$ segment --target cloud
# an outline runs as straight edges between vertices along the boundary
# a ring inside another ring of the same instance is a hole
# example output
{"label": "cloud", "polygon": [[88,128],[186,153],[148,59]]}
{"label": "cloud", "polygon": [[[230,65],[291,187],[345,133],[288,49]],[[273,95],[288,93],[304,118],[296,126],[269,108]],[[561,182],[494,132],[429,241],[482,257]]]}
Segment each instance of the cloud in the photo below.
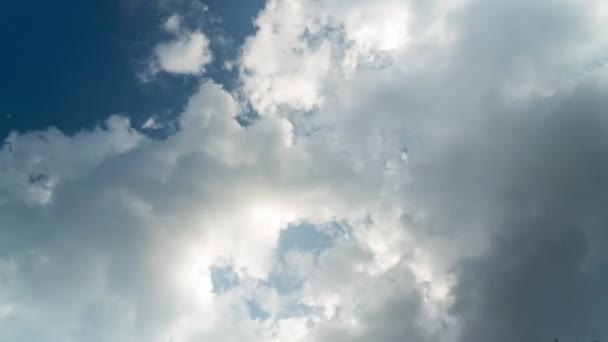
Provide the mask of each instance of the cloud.
{"label": "cloud", "polygon": [[606,267],[606,259],[598,249],[606,247],[606,235],[601,226],[605,225],[606,216],[601,208],[605,202],[603,191],[608,160],[602,155],[608,142],[605,138],[607,123],[601,109],[605,104],[596,88],[583,87],[542,104],[532,117],[520,118],[531,113],[500,113],[506,116],[517,116],[519,120],[507,119],[509,129],[487,126],[489,150],[510,158],[507,165],[500,165],[506,172],[489,178],[508,175],[509,181],[500,187],[495,199],[501,210],[486,222],[494,232],[487,252],[478,257],[464,260],[458,270],[459,285],[454,289],[456,301],[453,311],[463,322],[464,331],[462,340],[491,339],[498,341],[523,340],[540,340],[558,337],[565,340],[574,340],[579,336],[589,340],[606,335],[606,330],[599,320],[604,304],[601,293],[607,281],[602,270]]}
{"label": "cloud", "polygon": [[166,72],[180,74],[198,74],[204,71],[204,66],[211,62],[212,58],[209,49],[209,41],[203,33],[197,32],[186,33],[180,36],[175,40],[158,44],[154,50],[155,54],[158,59],[158,64],[161,70]]}
{"label": "cloud", "polygon": [[154,56],[153,73],[160,71],[177,74],[186,74],[199,75],[205,71],[205,66],[209,64],[213,60],[209,40],[205,34],[198,30],[192,31],[182,29],[180,16],[174,14],[167,19],[163,26],[165,31],[175,36],[174,40],[165,41],[158,44],[154,47]]}
{"label": "cloud", "polygon": [[[440,39],[447,40],[443,23],[447,12],[457,5],[459,1],[446,1],[428,13],[422,13],[424,22],[417,22],[414,13],[414,4],[392,0],[343,2],[331,0],[320,4],[313,0],[292,1],[270,0],[255,21],[257,32],[246,41],[242,49],[241,64],[241,77],[243,88],[255,110],[263,115],[276,113],[280,107],[309,111],[321,105],[326,94],[331,91],[331,79],[351,76],[359,66],[376,67],[388,66],[393,58],[408,51],[408,46],[433,43]],[[422,55],[415,58],[426,58]]]}
{"label": "cloud", "polygon": [[[385,55],[381,45],[365,44],[375,56],[388,56],[386,64],[353,63],[355,72],[325,73],[320,89],[323,100],[309,120],[294,119],[295,129],[329,138],[328,147],[336,145],[367,173],[384,159],[387,175],[408,178],[399,197],[404,239],[416,242],[386,246],[389,234],[382,231],[376,257],[384,255],[389,265],[395,251],[411,250],[397,264],[410,262],[411,270],[422,284],[423,311],[448,313],[432,325],[439,335],[413,335],[412,340],[537,340],[606,335],[601,323],[592,317],[601,317],[601,301],[591,305],[592,298],[599,298],[605,281],[600,275],[606,259],[597,251],[607,242],[597,230],[603,223],[601,190],[605,162],[600,152],[606,145],[601,93],[606,79],[598,69],[575,78],[572,71],[606,51],[588,32],[600,32],[595,20],[598,2],[584,6],[574,2],[553,3],[493,2],[462,2],[410,3],[406,10],[408,38],[392,52]],[[329,35],[321,35],[333,49],[329,70],[345,70],[348,53],[357,46],[355,35],[342,28],[352,44],[344,46]],[[371,326],[354,336],[355,324],[329,334],[327,339],[390,340]],[[388,303],[382,323],[398,317],[402,319],[392,327],[422,318],[404,318],[416,304],[390,314]],[[288,108],[273,112],[291,117],[289,110],[308,110],[296,102],[274,101]],[[395,153],[406,148],[408,153],[407,167],[402,170]],[[250,97],[255,109],[258,102],[259,87]],[[276,8],[292,2],[275,2],[276,7],[266,7],[283,17]],[[379,31],[392,18],[376,23]],[[402,340],[409,334],[402,330],[395,339]],[[308,36],[295,34],[297,41],[307,41]],[[311,7],[310,12],[319,13],[330,10]],[[376,232],[391,221],[374,226]],[[297,31],[312,31],[312,24]],[[285,25],[287,31],[301,27]],[[354,12],[366,8],[352,6]]]}
{"label": "cloud", "polygon": [[[396,341],[547,340],[605,336],[606,244],[607,120],[605,116],[605,49],[600,2],[450,1],[338,1],[271,0],[255,21],[258,29],[244,44],[239,67],[242,88],[232,94],[213,81],[203,81],[177,119],[180,129],[159,141],[137,132],[126,118],[116,115],[99,127],[70,137],[55,129],[10,135],[0,151],[0,340],[91,341]],[[189,36],[173,16],[164,27],[179,40]],[[235,120],[252,106],[261,116],[244,128]]]}
{"label": "cloud", "polygon": [[167,18],[167,19],[163,25],[163,29],[168,32],[171,33],[178,34],[181,28],[181,19],[179,15],[175,14],[174,14]]}
{"label": "cloud", "polygon": [[[7,196],[2,205],[4,254],[2,258],[7,274],[2,290],[2,305],[13,308],[0,322],[3,339],[44,338],[50,341],[72,338],[78,340],[85,337],[95,340],[184,340],[197,337],[232,336],[236,339],[266,340],[276,334],[275,329],[248,317],[247,298],[273,292],[273,287],[252,285],[267,278],[275,262],[273,252],[281,230],[301,219],[323,222],[344,214],[351,205],[335,199],[331,194],[347,183],[335,183],[331,168],[319,167],[308,157],[317,146],[293,146],[290,122],[280,118],[263,119],[251,127],[243,128],[233,119],[241,109],[231,95],[213,83],[206,83],[191,99],[180,118],[181,131],[163,141],[148,140],[130,127],[128,121],[117,117],[106,127],[69,137],[58,132],[38,138],[35,134],[13,135],[1,151],[5,160],[31,160],[34,165],[26,169],[17,162],[6,162],[7,175],[17,175],[26,170],[54,180],[52,187],[45,187],[46,200],[31,204],[27,197]],[[211,277],[213,266],[228,262],[243,280],[238,289],[219,296],[214,295]],[[16,177],[6,177],[2,193],[15,194],[15,189],[39,187],[37,182],[22,181]],[[84,164],[86,154],[73,153],[72,149],[91,152],[92,146],[101,151]],[[88,146],[80,141],[95,141],[112,146],[110,154],[96,145]],[[351,195],[352,207],[368,200],[346,188]],[[238,321],[241,329],[236,335],[229,331]],[[306,176],[312,171],[321,176],[313,181]],[[334,158],[331,167],[344,162]],[[30,139],[36,143],[19,144]]]}
{"label": "cloud", "polygon": [[260,114],[274,113],[279,106],[286,105],[299,109],[311,110],[322,102],[323,82],[329,70],[331,54],[331,47],[326,41],[321,40],[313,46],[306,40],[301,38],[312,25],[311,11],[309,2],[281,1],[271,1],[256,19],[257,33],[245,41],[241,62],[241,67],[244,89],[248,96],[251,103]]}

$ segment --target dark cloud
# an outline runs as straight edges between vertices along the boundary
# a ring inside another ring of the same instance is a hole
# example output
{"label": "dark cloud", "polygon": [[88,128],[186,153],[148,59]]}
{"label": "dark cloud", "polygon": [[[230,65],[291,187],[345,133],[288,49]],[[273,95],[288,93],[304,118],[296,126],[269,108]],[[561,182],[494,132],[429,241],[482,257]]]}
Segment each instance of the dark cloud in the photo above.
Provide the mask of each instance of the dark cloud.
{"label": "dark cloud", "polygon": [[[479,187],[497,190],[483,200],[495,204],[494,216],[482,215],[487,218],[484,223],[494,236],[485,254],[464,261],[457,270],[458,283],[453,293],[456,300],[451,312],[461,321],[463,329],[462,341],[548,341],[555,337],[572,342],[578,337],[606,337],[608,333],[604,321],[608,308],[605,292],[608,285],[606,250],[608,246],[608,217],[605,210],[608,206],[608,121],[604,110],[608,104],[600,89],[590,85],[583,85],[570,93],[554,99],[541,100],[526,107],[524,112],[502,112],[492,115],[501,119],[490,119],[483,135],[484,150],[474,149],[470,153],[480,153],[480,163],[491,162],[497,156],[502,159],[500,171],[486,175],[487,169],[473,167],[468,171],[481,182]],[[487,206],[479,197],[464,198],[481,209]]]}

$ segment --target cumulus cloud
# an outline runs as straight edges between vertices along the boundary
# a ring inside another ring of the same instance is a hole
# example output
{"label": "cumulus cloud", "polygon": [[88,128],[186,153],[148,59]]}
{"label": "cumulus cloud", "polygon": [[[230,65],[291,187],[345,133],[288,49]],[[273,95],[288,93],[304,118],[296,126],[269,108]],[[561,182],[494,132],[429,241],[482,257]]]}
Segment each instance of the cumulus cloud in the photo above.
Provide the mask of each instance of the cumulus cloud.
{"label": "cumulus cloud", "polygon": [[206,35],[199,30],[191,31],[182,28],[180,16],[174,14],[168,18],[163,25],[163,29],[170,34],[174,35],[174,39],[158,43],[154,48],[154,53],[153,72],[162,71],[177,74],[188,74],[197,75],[205,72],[205,66],[209,64],[212,60],[212,53],[210,49],[210,42]]}
{"label": "cumulus cloud", "polygon": [[[342,1],[270,0],[256,20],[257,30],[244,44],[239,64],[241,87],[232,94],[213,81],[203,81],[178,118],[180,129],[163,140],[154,140],[133,129],[126,117],[114,116],[101,127],[69,137],[55,129],[11,135],[0,150],[0,340],[23,341],[336,341],[537,341],[608,337],[604,322],[608,236],[606,232],[608,121],[606,114],[606,39],[601,1],[430,1]],[[245,128],[235,120],[251,106],[261,116]],[[181,38],[180,21],[172,16],[164,28]]]}
{"label": "cumulus cloud", "polygon": [[[330,169],[348,161],[336,159],[319,169],[310,157],[317,145],[292,145],[292,125],[283,118],[267,118],[246,129],[233,120],[240,109],[234,99],[216,84],[204,84],[191,99],[180,119],[182,130],[164,141],[149,140],[130,128],[127,120],[119,119],[105,128],[67,137],[57,131],[56,136],[33,137],[35,144],[18,145],[13,141],[28,140],[28,136],[15,135],[2,150],[8,175],[33,172],[55,180],[52,187],[46,187],[47,199],[33,206],[21,197],[6,197],[2,206],[5,280],[2,291],[3,307],[11,307],[1,320],[3,339],[43,338],[53,341],[69,337],[75,339],[156,340],[222,337],[231,336],[235,340],[267,340],[277,333],[264,322],[257,322],[247,315],[247,298],[274,291],[271,286],[254,285],[269,276],[274,262],[273,250],[281,232],[289,223],[304,219],[319,222],[329,221],[352,206],[357,207],[368,200],[348,187],[348,183],[333,182],[336,176]],[[242,279],[251,279],[234,291],[218,297],[212,293],[211,270],[213,265],[229,262]],[[88,150],[86,145],[80,141],[126,142],[79,168],[69,168],[69,161],[82,159],[78,153],[67,153],[71,149]],[[17,184],[27,190],[40,186],[35,182],[23,181],[16,177],[6,177],[2,191],[12,195]],[[336,186],[353,195],[348,204],[331,198]],[[36,155],[35,165],[26,170],[13,160]],[[313,171],[321,174],[314,182],[306,176]],[[234,324],[243,328],[235,335],[230,330]],[[65,148],[45,154],[52,146],[61,146]],[[66,161],[51,162],[66,153]]]}

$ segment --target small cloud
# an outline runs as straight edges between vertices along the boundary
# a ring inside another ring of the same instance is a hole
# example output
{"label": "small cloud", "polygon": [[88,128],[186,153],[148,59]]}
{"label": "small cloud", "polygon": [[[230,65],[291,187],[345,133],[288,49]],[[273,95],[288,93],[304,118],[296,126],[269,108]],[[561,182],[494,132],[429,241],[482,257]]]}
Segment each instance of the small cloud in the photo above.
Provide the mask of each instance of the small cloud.
{"label": "small cloud", "polygon": [[158,68],[162,71],[178,74],[200,74],[204,71],[204,67],[212,61],[212,55],[209,46],[209,39],[200,31],[186,32],[177,36],[175,40],[159,43],[154,49],[154,53],[157,63]]}
{"label": "small cloud", "polygon": [[164,30],[170,33],[176,34],[177,35],[179,33],[181,25],[181,18],[178,14],[174,14],[168,18],[164,24],[163,27]]}
{"label": "small cloud", "polygon": [[141,127],[142,129],[155,130],[161,129],[163,126],[162,124],[157,121],[156,117],[149,117]]}
{"label": "small cloud", "polygon": [[233,60],[228,60],[224,62],[223,68],[228,71],[233,71],[237,65],[237,64],[238,63]]}
{"label": "small cloud", "polygon": [[175,74],[184,74],[197,75],[202,74],[205,70],[205,66],[209,64],[213,59],[210,47],[210,42],[207,36],[199,30],[191,31],[182,27],[182,21],[180,15],[174,14],[168,18],[162,26],[162,29],[174,36],[174,39],[158,43],[153,50],[153,55],[149,70],[147,75],[142,76],[142,80],[150,80],[156,74],[160,72],[165,72]]}

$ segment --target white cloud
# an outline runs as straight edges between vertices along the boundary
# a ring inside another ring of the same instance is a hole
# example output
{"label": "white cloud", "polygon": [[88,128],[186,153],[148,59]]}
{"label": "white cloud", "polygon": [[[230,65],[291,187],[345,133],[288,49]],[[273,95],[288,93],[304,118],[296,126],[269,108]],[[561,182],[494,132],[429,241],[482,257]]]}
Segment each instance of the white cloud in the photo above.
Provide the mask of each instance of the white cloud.
{"label": "white cloud", "polygon": [[322,40],[315,46],[311,46],[306,40],[300,39],[305,32],[313,27],[315,18],[308,2],[290,1],[270,1],[265,9],[256,20],[257,32],[255,36],[248,38],[243,47],[243,55],[241,61],[241,70],[243,74],[244,89],[254,107],[260,114],[275,113],[279,106],[285,105],[304,110],[310,110],[321,103],[324,80],[328,73],[331,55],[331,47]]}
{"label": "white cloud", "polygon": [[113,116],[106,120],[104,127],[96,127],[90,134],[84,132],[68,137],[54,127],[43,131],[21,134],[11,133],[4,142],[4,147],[0,152],[0,156],[4,177],[0,178],[0,188],[5,190],[0,197],[0,203],[13,200],[12,195],[31,203],[44,203],[49,201],[53,192],[53,188],[64,181],[92,172],[101,162],[110,156],[124,153],[138,146],[145,139],[131,128],[129,120],[121,116]]}
{"label": "white cloud", "polygon": [[209,47],[209,40],[202,32],[198,31],[186,33],[180,34],[176,39],[171,41],[160,43],[154,48],[154,52],[158,60],[158,65],[162,71],[179,74],[199,74],[203,72],[205,66],[211,62],[212,56]]}
{"label": "white cloud", "polygon": [[177,14],[173,14],[167,19],[163,25],[163,29],[168,32],[170,33],[177,34],[180,32],[181,28],[181,17]]}
{"label": "white cloud", "polygon": [[420,47],[432,47],[450,40],[445,23],[447,13],[462,5],[462,1],[451,1],[421,9],[405,1],[391,0],[368,1],[364,0],[350,1],[331,0],[321,3],[311,0],[270,0],[255,21],[257,32],[247,40],[243,47],[241,65],[243,88],[255,110],[262,114],[275,114],[279,108],[309,111],[321,105],[325,96],[334,87],[333,80],[352,77],[357,68],[386,66],[416,47],[416,53],[411,54],[415,64],[429,63],[427,53]]}
{"label": "white cloud", "polygon": [[191,31],[183,28],[181,24],[181,19],[176,13],[167,19],[163,26],[164,30],[176,37],[172,40],[166,41],[157,44],[154,48],[154,59],[152,67],[152,74],[161,71],[177,74],[188,74],[199,75],[205,71],[205,66],[209,64],[213,59],[210,47],[210,42],[207,36],[199,30]]}
{"label": "white cloud", "polygon": [[[47,200],[39,203],[42,207],[29,207],[26,198],[10,196],[4,199],[2,209],[5,232],[17,232],[8,227],[20,227],[19,234],[7,236],[14,245],[16,272],[10,277],[16,286],[2,294],[14,308],[0,338],[11,338],[23,331],[35,328],[52,342],[74,333],[118,340],[138,339],[153,340],[167,336],[186,339],[190,336],[227,336],[230,322],[248,322],[250,331],[233,337],[265,340],[277,332],[265,322],[248,321],[246,306],[240,296],[226,302],[210,293],[210,267],[220,260],[229,260],[244,278],[266,279],[273,265],[273,250],[280,232],[289,223],[304,219],[321,222],[345,215],[368,200],[362,192],[345,202],[334,197],[333,193],[357,194],[345,183],[335,182],[333,168],[348,161],[332,157],[328,165],[322,166],[308,156],[316,155],[317,144],[292,145],[291,123],[281,118],[265,118],[248,128],[243,128],[233,119],[240,109],[232,97],[214,84],[206,84],[191,99],[180,119],[182,130],[164,141],[150,141],[128,127],[128,120],[113,118],[105,130],[100,129],[68,137],[58,132],[37,139],[36,133],[13,136],[1,152],[6,160],[29,160],[35,164],[5,163],[7,175],[40,172],[56,181],[47,189]],[[38,186],[12,176],[3,178],[3,191],[9,194],[19,194],[15,189]],[[20,240],[20,236],[38,236],[40,220],[44,220],[45,231],[54,233],[53,241],[33,239]],[[103,326],[113,327],[113,333],[105,335]],[[312,172],[320,174],[313,182],[308,175]],[[239,313],[228,309],[236,305],[243,310]],[[242,289],[242,296],[255,289]],[[208,319],[213,316],[222,317],[221,321]]]}

